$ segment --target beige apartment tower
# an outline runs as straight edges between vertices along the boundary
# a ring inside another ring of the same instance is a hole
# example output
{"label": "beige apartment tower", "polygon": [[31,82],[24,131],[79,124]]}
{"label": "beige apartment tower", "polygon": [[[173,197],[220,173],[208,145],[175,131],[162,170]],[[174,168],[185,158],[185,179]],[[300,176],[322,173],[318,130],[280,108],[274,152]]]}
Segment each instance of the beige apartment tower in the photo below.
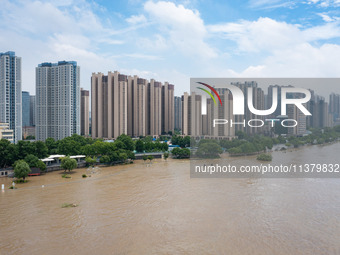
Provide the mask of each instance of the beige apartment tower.
{"label": "beige apartment tower", "polygon": [[136,76],[125,76],[116,71],[110,72],[106,75],[99,73],[93,73],[91,81],[91,108],[92,138],[116,139],[120,134],[126,134],[132,137],[149,136],[159,136],[163,133],[167,133],[174,130],[174,85],[166,83],[162,86],[162,83],[151,79],[150,81]]}
{"label": "beige apartment tower", "polygon": [[92,138],[105,138],[109,139],[116,138],[122,134],[127,134],[127,91],[128,81],[127,76],[116,71],[114,72],[109,72],[107,76],[101,73],[93,73],[91,81],[91,109],[92,131]]}
{"label": "beige apartment tower", "polygon": [[170,132],[174,132],[174,85],[170,84],[167,83],[169,82],[165,82],[165,83],[162,87],[162,134],[166,134]]}
{"label": "beige apartment tower", "polygon": [[[235,136],[235,125],[231,126],[231,121],[235,123],[235,119],[233,113],[233,100],[232,96],[230,92],[224,89],[223,93],[224,94],[220,93],[220,97],[222,102],[221,106],[219,102],[215,104],[211,98],[207,98],[207,109],[206,116],[203,122],[203,130],[207,130],[203,134],[207,136],[224,138],[226,137],[230,138]],[[217,125],[213,126],[214,119],[220,119],[227,120],[228,123],[221,125]]]}
{"label": "beige apartment tower", "polygon": [[202,134],[202,99],[201,95],[197,95],[194,91],[190,96],[186,91],[182,97],[182,134],[184,135],[197,136],[201,136]]}
{"label": "beige apartment tower", "polygon": [[157,136],[161,135],[162,113],[162,86],[161,82],[158,82],[153,79],[151,79],[147,86],[146,105],[147,103],[146,110],[146,119],[147,135],[156,136]]}
{"label": "beige apartment tower", "polygon": [[88,136],[89,134],[89,106],[89,92],[88,90],[84,90],[81,88],[81,128],[81,135]]}
{"label": "beige apartment tower", "polygon": [[127,134],[133,137],[146,136],[146,121],[147,95],[147,91],[148,81],[139,77],[135,75],[136,76],[128,76],[128,83],[127,92],[128,90],[127,99],[128,100],[127,111],[128,116],[127,123]]}

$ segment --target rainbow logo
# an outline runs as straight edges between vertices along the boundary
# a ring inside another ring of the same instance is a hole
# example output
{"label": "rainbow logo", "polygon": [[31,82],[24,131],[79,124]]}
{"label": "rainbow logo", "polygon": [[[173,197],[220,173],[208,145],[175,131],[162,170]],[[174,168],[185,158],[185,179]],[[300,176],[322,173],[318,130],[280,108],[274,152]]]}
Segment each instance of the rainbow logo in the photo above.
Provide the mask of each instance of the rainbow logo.
{"label": "rainbow logo", "polygon": [[[221,105],[222,107],[222,102],[220,97],[216,90],[211,86],[205,83],[200,82],[196,82],[198,83],[204,86],[205,86],[211,90],[217,97],[218,98]],[[196,87],[199,89],[205,92],[210,95],[210,96],[213,100],[215,104],[216,105],[217,105],[214,95],[206,89],[200,87]]]}

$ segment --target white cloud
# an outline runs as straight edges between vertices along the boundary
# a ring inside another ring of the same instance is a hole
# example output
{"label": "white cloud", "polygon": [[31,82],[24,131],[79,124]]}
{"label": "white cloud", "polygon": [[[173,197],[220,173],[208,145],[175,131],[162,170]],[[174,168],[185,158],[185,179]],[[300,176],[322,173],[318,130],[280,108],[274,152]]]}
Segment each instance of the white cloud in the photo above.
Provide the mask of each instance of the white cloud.
{"label": "white cloud", "polygon": [[[167,1],[148,1],[144,3],[144,9],[139,9],[139,13],[126,18],[122,13],[119,19],[110,19],[106,10],[96,4],[85,0],[41,1],[12,1],[0,0],[0,47],[3,51],[14,50],[23,58],[23,88],[32,92],[35,86],[34,67],[43,61],[55,62],[59,60],[76,60],[81,67],[81,84],[89,90],[90,84],[90,76],[92,72],[104,72],[117,70],[126,74],[136,74],[144,78],[154,78],[161,81],[167,80],[176,85],[176,96],[189,89],[189,76],[281,76],[337,76],[340,72],[338,62],[340,58],[340,46],[334,43],[340,36],[339,19],[336,12],[323,10],[318,14],[325,22],[321,25],[305,28],[298,24],[293,24],[262,16],[256,20],[240,20],[226,23],[206,25],[198,10],[188,8],[187,6]],[[250,2],[257,8],[279,6],[288,1],[276,0],[254,0]],[[334,6],[340,1],[310,0],[310,4],[316,4],[320,10],[323,2]]]}
{"label": "white cloud", "polygon": [[[268,18],[260,18],[255,21],[250,21],[242,20],[238,22],[228,23],[209,26],[209,31],[222,38],[227,41],[231,41],[235,42],[238,49],[238,53],[232,55],[230,59],[243,59],[243,67],[236,70],[232,64],[221,70],[222,76],[243,77],[338,77],[340,72],[340,65],[338,65],[338,59],[340,59],[340,45],[333,43],[328,43],[327,40],[340,38],[339,21],[337,19],[319,26],[313,26],[306,29],[299,25],[281,22]],[[331,91],[317,91],[326,95]],[[256,56],[255,59],[250,56]]]}
{"label": "white cloud", "polygon": [[298,25],[289,24],[285,22],[278,22],[269,18],[260,18],[256,21],[250,21],[242,20],[237,23],[228,23],[209,26],[209,30],[213,33],[220,33],[226,37],[224,38],[237,42],[239,51],[252,52],[267,51],[273,49],[280,49],[288,47],[297,43],[301,42],[300,30]]}
{"label": "white cloud", "polygon": [[323,44],[320,48],[314,47],[306,43],[298,45],[293,48],[275,52],[274,54],[264,59],[262,63],[258,65],[252,65],[240,72],[236,72],[231,70],[227,70],[234,76],[242,77],[337,77],[340,72],[340,66],[336,64],[340,56],[340,46],[332,44]]}
{"label": "white cloud", "polygon": [[334,16],[332,17],[325,13],[318,13],[319,16],[326,22],[335,22],[340,21],[340,17]]}
{"label": "white cloud", "polygon": [[320,7],[324,8],[333,7],[339,7],[340,5],[340,0],[308,0],[307,3],[310,4],[315,4]]}
{"label": "white cloud", "polygon": [[249,5],[251,8],[260,9],[268,9],[283,8],[281,7],[287,8],[291,8],[295,7],[296,3],[293,1],[275,0],[251,0],[249,1]]}
{"label": "white cloud", "polygon": [[125,20],[127,21],[127,22],[131,24],[145,23],[147,20],[145,16],[143,15],[133,15]]}
{"label": "white cloud", "polygon": [[213,58],[217,56],[215,50],[206,43],[205,40],[207,36],[207,31],[203,21],[200,17],[199,11],[185,8],[183,5],[176,5],[171,2],[160,1],[156,3],[151,1],[147,1],[144,6],[145,11],[150,15],[152,21],[159,26],[160,29],[163,30],[163,37],[166,33],[169,38],[169,42],[176,48],[180,49],[185,54],[200,56],[209,58]]}
{"label": "white cloud", "polygon": [[255,21],[250,21],[242,20],[237,23],[228,23],[209,26],[209,30],[213,33],[223,35],[225,39],[231,40],[237,43],[239,51],[244,52],[274,52],[279,50],[288,49],[306,42],[310,42],[335,38],[339,38],[340,36],[339,22],[328,23],[320,26],[316,26],[303,30],[300,25],[293,24],[289,24],[285,22],[281,22],[268,18],[260,18]]}
{"label": "white cloud", "polygon": [[17,55],[22,57],[23,83],[23,89],[35,94],[35,74],[34,69],[40,62],[56,62],[60,60],[76,60],[81,67],[81,85],[89,89],[89,78],[92,72],[97,71],[103,71],[117,67],[115,60],[106,54],[101,53],[99,49],[104,46],[119,45],[123,43],[118,34],[113,35],[115,31],[111,27],[104,25],[97,15],[93,11],[93,6],[84,1],[77,1],[77,3],[70,1],[47,1],[43,2],[35,1],[22,1],[18,2],[2,0],[0,13],[1,23],[0,31],[4,40],[0,39],[0,48],[6,51],[11,50],[16,51]]}
{"label": "white cloud", "polygon": [[151,35],[147,37],[141,37],[137,42],[137,46],[138,46],[143,49],[155,51],[163,51],[169,48],[169,46],[166,39],[161,35],[159,34],[154,34],[156,35]]}
{"label": "white cloud", "polygon": [[322,17],[322,19],[326,22],[331,22],[335,21],[335,20],[326,14],[322,13],[317,14],[321,17]]}

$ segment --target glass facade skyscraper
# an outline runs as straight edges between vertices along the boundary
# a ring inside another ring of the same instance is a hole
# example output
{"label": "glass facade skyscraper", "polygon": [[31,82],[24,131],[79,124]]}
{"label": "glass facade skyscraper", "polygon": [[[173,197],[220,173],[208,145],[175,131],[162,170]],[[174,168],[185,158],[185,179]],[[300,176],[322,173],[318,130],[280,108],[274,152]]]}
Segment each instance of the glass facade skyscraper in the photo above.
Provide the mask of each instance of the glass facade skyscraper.
{"label": "glass facade skyscraper", "polygon": [[25,91],[22,91],[22,127],[25,127],[30,126],[30,96],[29,92]]}

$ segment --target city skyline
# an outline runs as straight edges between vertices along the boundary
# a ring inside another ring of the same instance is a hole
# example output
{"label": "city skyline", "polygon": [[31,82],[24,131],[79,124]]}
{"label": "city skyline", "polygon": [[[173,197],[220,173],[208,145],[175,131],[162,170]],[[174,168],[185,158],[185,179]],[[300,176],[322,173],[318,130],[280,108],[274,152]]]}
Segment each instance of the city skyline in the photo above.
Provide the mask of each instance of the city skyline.
{"label": "city skyline", "polygon": [[[178,96],[189,90],[189,77],[337,77],[340,72],[340,66],[335,64],[340,56],[339,2],[333,0],[313,1],[272,1],[254,0],[227,3],[218,1],[207,3],[203,1],[127,1],[116,1],[114,7],[107,1],[72,1],[46,2],[28,1],[23,2],[3,0],[0,25],[5,40],[0,41],[0,48],[4,51],[13,50],[24,59],[22,64],[23,74],[23,90],[34,93],[34,68],[39,62],[75,59],[82,66],[81,85],[86,90],[90,89],[89,78],[93,72],[105,72],[117,70],[123,73],[133,73],[147,79],[170,80],[177,85],[176,95]],[[309,87],[324,97],[331,92],[317,87]],[[340,87],[336,86],[334,93],[340,94]]]}

